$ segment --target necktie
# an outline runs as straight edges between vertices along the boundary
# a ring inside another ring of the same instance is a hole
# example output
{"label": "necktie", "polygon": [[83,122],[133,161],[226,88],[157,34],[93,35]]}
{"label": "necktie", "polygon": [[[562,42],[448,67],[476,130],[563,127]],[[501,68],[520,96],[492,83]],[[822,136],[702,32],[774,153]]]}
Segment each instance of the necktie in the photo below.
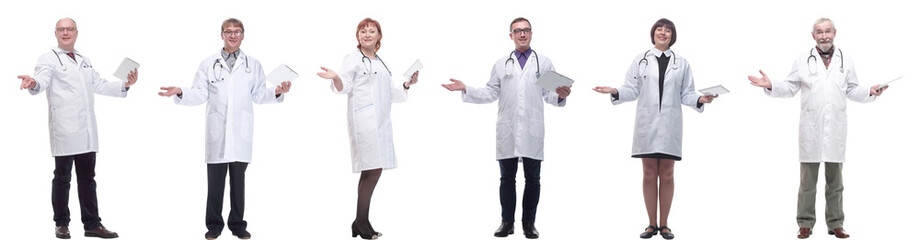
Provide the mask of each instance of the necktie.
{"label": "necktie", "polygon": [[68,56],[75,60],[75,56],[74,53],[70,52],[72,53],[66,53]]}

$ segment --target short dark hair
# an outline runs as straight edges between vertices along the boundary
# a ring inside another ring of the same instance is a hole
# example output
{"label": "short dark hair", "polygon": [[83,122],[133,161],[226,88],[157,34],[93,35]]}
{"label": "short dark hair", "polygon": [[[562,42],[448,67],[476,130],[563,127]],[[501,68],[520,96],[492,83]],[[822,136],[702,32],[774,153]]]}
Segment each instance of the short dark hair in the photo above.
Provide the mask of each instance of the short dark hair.
{"label": "short dark hair", "polygon": [[528,19],[521,17],[517,17],[519,18],[514,19],[511,23],[509,27],[509,31],[513,31],[513,24],[517,23],[518,22],[525,21],[529,24],[527,25],[531,25],[530,21]]}
{"label": "short dark hair", "polygon": [[655,30],[659,27],[664,27],[670,29],[672,33],[671,39],[669,45],[668,44],[669,47],[675,44],[677,39],[677,32],[675,26],[673,22],[665,18],[662,18],[655,22],[655,23],[652,27],[650,33],[651,40],[652,44],[655,44]]}

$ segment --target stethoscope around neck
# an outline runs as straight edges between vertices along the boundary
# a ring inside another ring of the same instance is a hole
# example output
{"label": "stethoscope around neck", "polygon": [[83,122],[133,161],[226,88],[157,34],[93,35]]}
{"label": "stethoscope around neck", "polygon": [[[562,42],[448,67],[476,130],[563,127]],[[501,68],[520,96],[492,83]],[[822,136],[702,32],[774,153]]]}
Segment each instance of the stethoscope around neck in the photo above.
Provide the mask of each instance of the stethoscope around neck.
{"label": "stethoscope around neck", "polygon": [[[649,64],[648,63],[648,54],[649,54],[651,50],[647,50],[644,54],[642,59],[637,63],[637,70],[641,71],[642,75],[641,77],[643,78],[647,77],[647,73],[648,73],[647,69]],[[671,61],[669,64],[672,70],[674,70],[678,69],[678,67],[676,63],[676,55],[672,54]],[[645,68],[642,67],[643,61],[645,64]]]}
{"label": "stethoscope around neck", "polygon": [[[224,64],[220,63],[220,58],[216,59],[215,58],[215,62],[212,65],[212,70],[215,77],[215,79],[211,81],[211,83],[215,83],[225,81],[222,77],[222,71],[223,65]],[[251,73],[251,68],[250,68],[248,56],[244,56],[245,60],[246,67],[245,69],[246,73]],[[219,66],[221,68],[215,68]]]}
{"label": "stethoscope around neck", "polygon": [[[60,57],[59,53],[53,49],[51,49],[51,50],[57,58],[59,62],[61,71],[62,71],[66,72],[67,70],[66,66],[64,65],[62,60]],[[86,65],[84,62],[84,68],[89,68],[93,67],[90,65]],[[79,53],[73,52],[73,54],[83,57]]]}
{"label": "stethoscope around neck", "polygon": [[[377,72],[373,72],[372,69],[373,62],[372,61],[369,57],[362,52],[361,51],[362,57],[362,65],[364,65],[367,70],[368,71],[364,72],[365,75],[369,73],[377,74]],[[383,65],[389,74],[392,75],[391,71],[388,68],[388,67],[382,59],[375,53],[374,55],[376,59],[380,61]],[[365,59],[369,60],[366,62],[363,60]]]}
{"label": "stethoscope around neck", "polygon": [[[817,56],[815,55],[816,49],[812,48],[814,49],[811,49],[810,54],[807,60],[807,64],[809,69],[809,73],[812,74],[816,74],[818,71]],[[839,54],[840,58],[840,72],[844,74],[844,59],[842,51],[840,49],[836,49],[836,50]],[[812,67],[812,64],[814,64],[814,67]]]}
{"label": "stethoscope around neck", "polygon": [[[507,76],[511,75],[513,71],[510,70],[514,67],[514,52],[516,51],[512,51],[509,55],[509,57],[505,62],[505,75]],[[538,56],[536,52],[532,50],[531,50],[534,57],[536,61],[537,70],[535,74],[536,77],[539,78],[541,77],[540,66],[540,64]],[[510,63],[512,64],[509,68],[508,64]]]}

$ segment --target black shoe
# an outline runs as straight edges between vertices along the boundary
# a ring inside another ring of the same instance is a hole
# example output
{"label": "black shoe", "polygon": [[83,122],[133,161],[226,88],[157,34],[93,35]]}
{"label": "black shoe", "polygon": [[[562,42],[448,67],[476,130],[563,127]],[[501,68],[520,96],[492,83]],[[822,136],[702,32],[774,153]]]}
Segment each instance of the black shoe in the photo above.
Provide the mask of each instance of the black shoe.
{"label": "black shoe", "polygon": [[499,228],[495,231],[494,236],[497,237],[506,237],[514,233],[514,223],[512,222],[502,222]]}
{"label": "black shoe", "polygon": [[539,238],[539,233],[536,229],[533,222],[523,222],[523,229],[525,237],[529,239],[534,239]]}
{"label": "black shoe", "polygon": [[[372,233],[378,237],[382,237],[382,233],[378,232],[375,230],[374,229],[372,225],[368,222],[368,224],[367,225],[370,230],[370,232],[374,232]],[[356,223],[356,219],[353,223],[354,224]]]}
{"label": "black shoe", "polygon": [[[661,234],[664,239],[672,239],[674,238],[674,234],[670,231],[672,230],[666,226],[663,226],[659,229],[661,230]],[[669,232],[664,232],[665,229],[669,230],[667,231]]]}
{"label": "black shoe", "polygon": [[[644,232],[640,234],[640,238],[645,239],[647,239],[653,237],[653,236],[658,234],[659,229],[655,226],[651,225],[649,225]],[[653,230],[650,232],[646,230]]]}
{"label": "black shoe", "polygon": [[218,238],[221,234],[221,231],[215,230],[208,230],[210,231],[206,232],[205,237],[208,240],[214,240]]}
{"label": "black shoe", "polygon": [[100,226],[94,229],[85,231],[85,232],[84,236],[89,237],[97,237],[106,239],[113,238],[118,238],[118,234],[115,232],[107,230],[104,226]]}
{"label": "black shoe", "polygon": [[378,237],[377,233],[376,233],[372,231],[365,232],[361,230],[358,226],[357,222],[353,222],[352,226],[351,224],[352,234],[353,238],[358,236],[360,235],[362,239],[377,239]]}
{"label": "black shoe", "polygon": [[246,230],[244,229],[242,230],[232,231],[232,235],[236,236],[241,239],[249,239],[251,238],[251,234]]}
{"label": "black shoe", "polygon": [[64,239],[70,239],[71,237],[69,230],[67,226],[57,226],[55,229],[55,235],[57,238]]}

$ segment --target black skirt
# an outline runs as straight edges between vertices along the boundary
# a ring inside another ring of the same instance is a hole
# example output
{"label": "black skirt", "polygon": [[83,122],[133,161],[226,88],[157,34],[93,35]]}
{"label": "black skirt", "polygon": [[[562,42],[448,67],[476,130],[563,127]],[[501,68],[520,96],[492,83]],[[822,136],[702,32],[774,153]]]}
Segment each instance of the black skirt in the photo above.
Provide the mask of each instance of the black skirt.
{"label": "black skirt", "polygon": [[681,157],[675,156],[669,154],[659,153],[653,153],[649,154],[644,154],[634,155],[631,157],[636,158],[644,158],[663,159],[669,159],[677,161],[681,161]]}

